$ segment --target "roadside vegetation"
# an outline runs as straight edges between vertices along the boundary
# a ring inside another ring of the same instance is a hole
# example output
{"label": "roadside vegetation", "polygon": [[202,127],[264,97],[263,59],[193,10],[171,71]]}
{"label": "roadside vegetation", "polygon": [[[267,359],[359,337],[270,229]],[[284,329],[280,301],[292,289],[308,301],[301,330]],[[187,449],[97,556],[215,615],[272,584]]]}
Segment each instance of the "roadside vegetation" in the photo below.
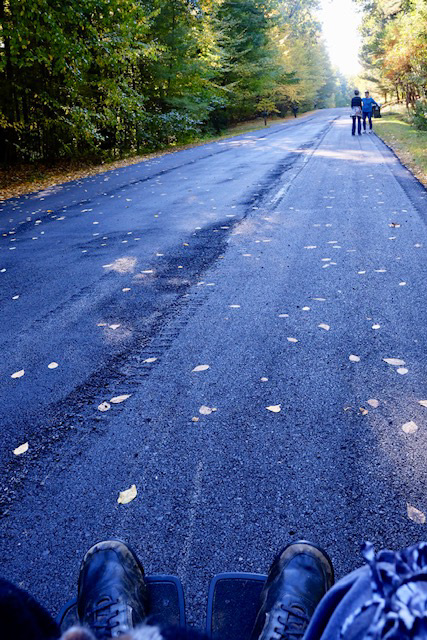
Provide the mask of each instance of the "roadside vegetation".
{"label": "roadside vegetation", "polygon": [[232,125],[266,112],[284,117],[296,106],[301,113],[311,109],[345,104],[346,81],[332,69],[315,12],[319,0],[68,0],[0,0],[0,164],[4,166],[38,162],[51,163],[70,159],[100,162],[158,150],[173,144],[183,144],[211,135],[217,135]]}
{"label": "roadside vegetation", "polygon": [[375,131],[384,141],[388,146],[392,148],[403,164],[409,168],[423,184],[427,187],[427,131],[417,129],[412,123],[410,116],[399,110],[389,108],[385,112],[381,119],[375,120]]}
{"label": "roadside vegetation", "polygon": [[[6,199],[45,189],[58,184],[75,180],[146,161],[164,154],[191,148],[211,142],[221,140],[255,131],[268,129],[272,126],[295,118],[289,115],[283,118],[274,115],[269,117],[266,125],[261,117],[229,126],[218,134],[207,134],[190,143],[184,144],[173,143],[158,151],[139,154],[128,154],[117,160],[100,161],[95,158],[89,159],[85,158],[65,159],[50,163],[37,162],[27,163],[5,167],[0,167],[0,202]],[[315,111],[303,113],[304,116],[308,116]]]}
{"label": "roadside vegetation", "polygon": [[383,118],[376,120],[376,131],[423,183],[427,184],[427,0],[353,0],[362,8],[363,18],[361,29],[362,43],[360,59],[364,66],[364,70],[359,79],[363,84],[362,89],[369,88],[376,99],[387,106],[382,110]]}

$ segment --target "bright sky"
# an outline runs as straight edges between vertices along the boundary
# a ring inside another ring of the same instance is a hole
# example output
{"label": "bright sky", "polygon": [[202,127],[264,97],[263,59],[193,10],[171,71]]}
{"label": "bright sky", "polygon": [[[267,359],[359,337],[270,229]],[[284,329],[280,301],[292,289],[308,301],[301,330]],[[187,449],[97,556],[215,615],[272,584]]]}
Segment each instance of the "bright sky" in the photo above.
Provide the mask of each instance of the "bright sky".
{"label": "bright sky", "polygon": [[346,75],[357,75],[361,69],[358,59],[358,52],[360,44],[360,37],[357,30],[361,20],[361,16],[356,10],[356,4],[351,0],[320,0],[322,8],[319,13],[319,17],[323,24],[323,32],[329,49],[331,61],[333,65],[338,67],[341,72]]}

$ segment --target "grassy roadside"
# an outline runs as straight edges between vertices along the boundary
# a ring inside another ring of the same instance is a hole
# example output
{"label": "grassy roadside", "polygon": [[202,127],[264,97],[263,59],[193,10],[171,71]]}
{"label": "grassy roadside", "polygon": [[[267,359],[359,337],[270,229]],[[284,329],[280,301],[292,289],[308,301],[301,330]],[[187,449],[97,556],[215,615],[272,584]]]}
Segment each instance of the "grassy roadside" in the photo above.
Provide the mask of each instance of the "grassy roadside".
{"label": "grassy roadside", "polygon": [[[159,151],[136,156],[131,156],[114,161],[104,162],[68,162],[58,163],[53,166],[48,166],[38,163],[18,166],[7,169],[0,169],[0,201],[10,198],[40,190],[59,184],[102,173],[111,170],[139,163],[170,153],[199,146],[209,142],[216,141],[262,129],[267,129],[290,119],[294,117],[290,115],[286,117],[270,119],[265,128],[262,118],[241,123],[228,128],[221,135],[204,137],[192,143],[184,145],[172,145]],[[315,113],[312,111],[301,114],[300,118]]]}
{"label": "grassy roadside", "polygon": [[404,114],[395,112],[388,112],[383,115],[381,119],[374,120],[375,131],[379,136],[388,146],[392,148],[403,164],[408,167],[417,178],[427,187],[427,131],[419,131],[412,127],[406,119]]}

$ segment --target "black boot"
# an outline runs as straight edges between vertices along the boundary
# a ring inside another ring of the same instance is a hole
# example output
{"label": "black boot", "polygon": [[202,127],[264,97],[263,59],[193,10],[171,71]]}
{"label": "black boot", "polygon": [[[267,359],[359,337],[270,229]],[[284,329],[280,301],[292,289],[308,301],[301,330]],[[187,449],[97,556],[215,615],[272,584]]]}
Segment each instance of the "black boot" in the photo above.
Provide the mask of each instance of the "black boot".
{"label": "black boot", "polygon": [[334,577],[332,564],[326,553],[318,547],[308,542],[300,541],[288,545],[281,551],[272,564],[260,598],[260,607],[250,640],[300,640],[304,634],[316,607],[329,588],[333,585]]}
{"label": "black boot", "polygon": [[105,541],[94,545],[86,554],[81,565],[78,583],[78,613],[81,624],[91,629],[97,639],[104,640],[117,637],[128,632],[143,621],[147,615],[147,590],[144,580],[144,570],[137,557],[127,545],[119,541]]}

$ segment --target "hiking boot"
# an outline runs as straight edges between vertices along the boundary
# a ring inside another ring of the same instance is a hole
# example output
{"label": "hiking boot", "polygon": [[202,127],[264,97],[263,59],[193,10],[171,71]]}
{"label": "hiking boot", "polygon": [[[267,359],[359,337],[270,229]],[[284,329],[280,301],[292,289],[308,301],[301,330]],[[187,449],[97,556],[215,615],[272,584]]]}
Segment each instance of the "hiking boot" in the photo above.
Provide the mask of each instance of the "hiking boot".
{"label": "hiking boot", "polygon": [[78,583],[78,613],[81,624],[91,629],[98,640],[105,640],[117,637],[128,632],[136,626],[142,623],[147,615],[147,590],[144,580],[144,570],[138,559],[131,549],[123,542],[113,540],[97,543],[87,552],[82,562]]}
{"label": "hiking boot", "polygon": [[334,582],[334,577],[332,564],[326,553],[318,547],[306,541],[299,541],[288,545],[278,554],[271,567],[260,597],[260,606],[250,640],[300,640],[304,634],[311,618],[319,602]]}

